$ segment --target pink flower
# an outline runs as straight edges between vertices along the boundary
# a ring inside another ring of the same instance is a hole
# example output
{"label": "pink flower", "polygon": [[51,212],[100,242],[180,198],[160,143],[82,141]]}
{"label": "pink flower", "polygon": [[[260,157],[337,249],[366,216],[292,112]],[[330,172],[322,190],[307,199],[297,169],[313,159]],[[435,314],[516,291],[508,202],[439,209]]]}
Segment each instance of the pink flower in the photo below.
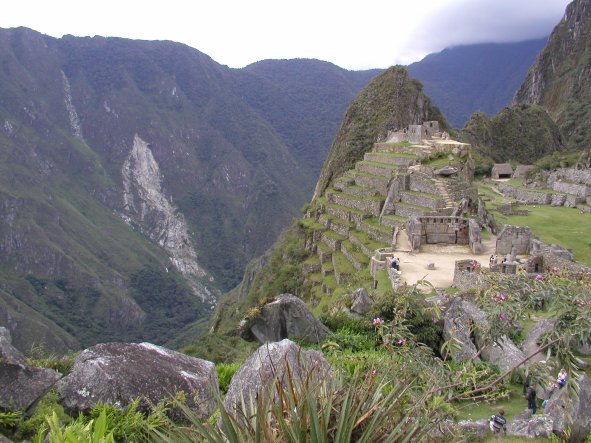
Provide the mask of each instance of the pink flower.
{"label": "pink flower", "polygon": [[402,346],[406,344],[407,340],[406,338],[403,338],[396,341],[396,343],[397,345]]}
{"label": "pink flower", "polygon": [[373,319],[373,324],[374,326],[378,326],[384,324],[384,320],[382,320],[382,319],[378,317]]}
{"label": "pink flower", "polygon": [[472,260],[470,264],[471,264],[472,268],[476,269],[481,267],[481,266],[480,262],[476,260]]}
{"label": "pink flower", "polygon": [[508,319],[507,315],[503,314],[505,313],[500,313],[499,315],[499,319],[504,322],[506,322]]}
{"label": "pink flower", "polygon": [[508,300],[508,296],[504,294],[500,293],[496,292],[498,293],[493,294],[491,297],[492,300],[498,303],[502,303]]}
{"label": "pink flower", "polygon": [[535,278],[535,280],[544,280],[545,278],[545,276],[540,274],[537,274]]}

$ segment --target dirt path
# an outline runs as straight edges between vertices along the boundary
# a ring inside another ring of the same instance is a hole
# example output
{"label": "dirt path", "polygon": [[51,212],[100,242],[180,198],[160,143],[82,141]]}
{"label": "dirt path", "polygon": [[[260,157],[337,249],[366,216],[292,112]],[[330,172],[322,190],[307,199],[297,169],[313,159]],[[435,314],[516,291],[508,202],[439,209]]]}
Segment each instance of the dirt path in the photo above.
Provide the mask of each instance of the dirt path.
{"label": "dirt path", "polygon": [[[422,245],[419,253],[409,253],[410,247],[405,231],[399,234],[397,240],[398,242],[396,256],[400,258],[401,264],[401,277],[403,281],[410,285],[422,279],[429,281],[432,285],[438,288],[444,288],[452,285],[455,265],[455,260],[470,259],[476,259],[484,266],[488,266],[490,256],[494,253],[496,241],[496,237],[492,236],[490,240],[482,241],[484,248],[482,254],[474,254],[471,250],[468,245],[448,245],[444,244],[428,245]],[[431,262],[435,265],[435,270],[426,269]]]}

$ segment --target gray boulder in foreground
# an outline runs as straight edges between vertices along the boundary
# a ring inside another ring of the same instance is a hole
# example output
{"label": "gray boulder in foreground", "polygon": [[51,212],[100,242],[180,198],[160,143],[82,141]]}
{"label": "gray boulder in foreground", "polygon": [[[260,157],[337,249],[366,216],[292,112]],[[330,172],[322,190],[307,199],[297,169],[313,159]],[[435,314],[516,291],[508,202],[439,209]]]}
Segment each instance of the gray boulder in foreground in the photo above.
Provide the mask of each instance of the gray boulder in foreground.
{"label": "gray boulder in foreground", "polygon": [[[227,412],[238,419],[251,413],[249,405],[256,402],[256,398],[260,395],[275,395],[274,382],[279,381],[284,387],[288,381],[288,372],[292,374],[291,381],[297,386],[301,386],[302,380],[308,380],[313,386],[332,380],[332,369],[321,352],[310,350],[305,350],[290,340],[286,339],[279,342],[265,344],[259,347],[245,362],[234,375],[232,379],[224,401],[224,406]],[[242,411],[241,404],[243,400],[248,411]]]}
{"label": "gray boulder in foreground", "polygon": [[513,436],[524,437],[529,439],[548,438],[553,434],[553,418],[545,414],[541,414],[531,415],[531,410],[528,418],[509,420],[507,426],[507,435]]}
{"label": "gray boulder in foreground", "polygon": [[[555,391],[550,398],[546,407],[544,413],[553,418],[553,431],[559,435],[568,427],[570,427],[571,436],[569,441],[578,442],[584,442],[586,437],[591,431],[591,381],[587,375],[583,374],[576,379],[579,386],[579,394],[577,398],[567,387]],[[566,384],[574,382],[570,379],[568,379]]]}
{"label": "gray boulder in foreground", "polygon": [[313,343],[318,343],[324,339],[330,331],[316,318],[304,302],[296,296],[289,294],[281,294],[274,301],[263,306],[260,310],[260,314],[254,318],[241,322],[240,329],[240,335],[246,340],[254,338],[260,343],[275,342],[288,338],[302,340]]}
{"label": "gray boulder in foreground", "polygon": [[97,403],[105,403],[123,408],[127,406],[136,398],[141,398],[140,407],[144,410],[148,410],[161,400],[173,397],[182,390],[186,399],[186,406],[203,418],[207,418],[213,413],[219,393],[217,374],[213,363],[189,356],[148,343],[107,343],[96,345],[83,351],[76,359],[70,374],[58,382],[57,386],[60,399],[66,410],[73,413],[90,411]]}
{"label": "gray boulder in foreground", "polygon": [[54,385],[54,384],[61,376],[58,372],[48,369],[36,368],[26,365],[26,360],[23,354],[11,345],[11,338],[7,329],[0,326],[0,410],[27,410]]}

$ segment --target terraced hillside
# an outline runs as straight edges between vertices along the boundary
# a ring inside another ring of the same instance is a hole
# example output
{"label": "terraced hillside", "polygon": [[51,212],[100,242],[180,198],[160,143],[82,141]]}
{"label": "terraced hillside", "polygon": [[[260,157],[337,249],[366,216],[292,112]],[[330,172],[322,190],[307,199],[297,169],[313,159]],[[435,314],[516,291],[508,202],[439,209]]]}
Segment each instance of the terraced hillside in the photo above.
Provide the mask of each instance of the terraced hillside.
{"label": "terraced hillside", "polygon": [[447,140],[425,140],[424,144],[394,143],[376,143],[371,151],[364,154],[363,160],[357,161],[354,167],[335,179],[332,186],[313,202],[302,223],[309,235],[310,240],[308,249],[315,253],[303,262],[302,271],[305,281],[312,287],[310,297],[311,304],[318,306],[320,310],[337,296],[360,286],[385,290],[392,287],[386,269],[370,269],[370,264],[377,250],[391,252],[403,250],[408,247],[405,224],[409,218],[427,216],[449,216],[459,205],[470,182],[460,173],[454,173],[448,176],[439,174],[439,166],[452,166],[458,172],[471,159],[469,145]]}

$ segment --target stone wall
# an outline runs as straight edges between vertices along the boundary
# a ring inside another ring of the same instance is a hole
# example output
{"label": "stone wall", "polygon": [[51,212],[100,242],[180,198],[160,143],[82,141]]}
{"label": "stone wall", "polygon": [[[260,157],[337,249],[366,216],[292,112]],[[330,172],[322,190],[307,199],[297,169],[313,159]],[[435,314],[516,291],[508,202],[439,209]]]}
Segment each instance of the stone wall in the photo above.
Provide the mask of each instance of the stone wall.
{"label": "stone wall", "polygon": [[428,177],[421,173],[413,171],[410,175],[409,182],[409,189],[415,191],[433,194],[437,194],[438,190],[436,186],[432,180]]}
{"label": "stone wall", "polygon": [[579,170],[572,168],[563,168],[551,173],[548,179],[548,183],[552,185],[553,183],[561,180],[566,181],[572,183],[587,184],[591,183],[591,169],[585,169]]}
{"label": "stone wall", "polygon": [[555,181],[552,185],[552,189],[558,192],[564,193],[571,194],[581,197],[586,197],[591,195],[591,185],[583,184],[579,184],[567,182],[559,181]]}
{"label": "stone wall", "polygon": [[483,277],[474,266],[475,261],[470,259],[466,260],[459,260],[455,262],[454,276],[453,281],[453,287],[462,290],[476,289],[485,287],[485,282]]}
{"label": "stone wall", "polygon": [[483,247],[481,240],[481,228],[480,224],[477,220],[473,219],[469,219],[469,244],[472,251],[476,254],[482,253]]}
{"label": "stone wall", "polygon": [[435,210],[445,205],[442,199],[438,199],[421,194],[410,192],[401,192],[401,201],[412,205],[426,207]]}
{"label": "stone wall", "polygon": [[499,191],[504,195],[528,203],[533,204],[537,204],[550,205],[552,201],[553,193],[531,190],[520,188],[510,185],[506,183],[499,183],[498,186]]}
{"label": "stone wall", "polygon": [[412,144],[421,144],[423,138],[422,133],[422,125],[409,125],[408,128],[408,134],[407,132],[408,141]]}
{"label": "stone wall", "polygon": [[510,225],[505,225],[502,230],[498,235],[496,243],[496,253],[502,255],[510,254],[512,252],[512,248],[515,247],[515,253],[521,255],[530,253],[530,243],[533,238],[530,227],[518,227]]}
{"label": "stone wall", "polygon": [[406,224],[407,233],[413,250],[418,250],[422,244],[435,244],[439,243],[448,244],[470,244],[469,231],[469,220],[458,217],[436,216],[420,216],[408,220]]}

